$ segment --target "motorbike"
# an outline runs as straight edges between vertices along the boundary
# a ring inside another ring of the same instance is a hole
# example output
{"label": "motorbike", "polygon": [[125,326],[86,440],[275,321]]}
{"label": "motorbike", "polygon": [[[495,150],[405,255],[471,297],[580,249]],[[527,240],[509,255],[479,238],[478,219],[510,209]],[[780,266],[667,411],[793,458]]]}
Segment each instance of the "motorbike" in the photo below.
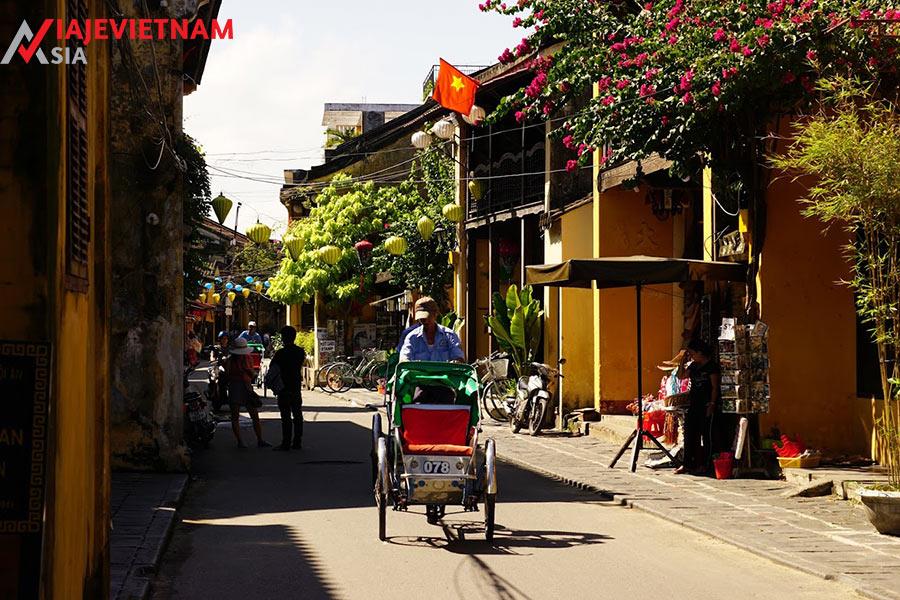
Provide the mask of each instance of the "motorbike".
{"label": "motorbike", "polygon": [[214,411],[221,411],[223,406],[227,407],[228,403],[227,396],[227,387],[225,375],[224,360],[216,357],[215,353],[212,353],[210,365],[207,369],[207,388],[206,393],[207,399]]}
{"label": "motorbike", "polygon": [[[555,386],[557,379],[563,377],[559,370],[542,363],[531,363],[532,374],[520,377],[517,382],[515,395],[506,398],[510,429],[517,434],[522,428],[527,427],[530,435],[537,435],[543,428],[551,402],[552,395],[551,384]],[[565,363],[565,359],[559,359],[557,367]]]}
{"label": "motorbike", "polygon": [[209,404],[204,398],[202,394],[191,388],[188,377],[196,368],[190,367],[185,370],[183,381],[184,388],[183,403],[184,438],[187,445],[192,448],[208,446],[214,435],[216,428],[216,422],[212,415]]}

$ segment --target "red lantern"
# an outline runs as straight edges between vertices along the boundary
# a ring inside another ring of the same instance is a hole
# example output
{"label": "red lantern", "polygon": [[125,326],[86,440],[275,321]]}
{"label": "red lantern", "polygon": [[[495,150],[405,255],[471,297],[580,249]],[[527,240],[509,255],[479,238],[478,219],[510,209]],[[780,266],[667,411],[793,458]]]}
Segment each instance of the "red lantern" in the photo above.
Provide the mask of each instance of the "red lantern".
{"label": "red lantern", "polygon": [[373,244],[367,240],[363,240],[356,243],[354,247],[357,253],[360,264],[361,265],[368,262],[371,257],[372,250],[373,248]]}

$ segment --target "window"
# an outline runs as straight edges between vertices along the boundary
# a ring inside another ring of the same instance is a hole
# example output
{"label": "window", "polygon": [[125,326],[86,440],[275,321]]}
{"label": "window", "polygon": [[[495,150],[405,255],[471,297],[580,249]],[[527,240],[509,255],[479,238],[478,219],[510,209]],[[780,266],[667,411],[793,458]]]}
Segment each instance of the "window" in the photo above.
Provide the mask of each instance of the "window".
{"label": "window", "polygon": [[873,341],[871,331],[872,323],[863,324],[857,313],[856,318],[856,381],[857,397],[868,398],[874,397],[879,399],[883,397],[881,382],[877,344]]}
{"label": "window", "polygon": [[[86,291],[87,287],[90,237],[90,225],[88,181],[89,166],[87,124],[87,81],[86,64],[66,65],[67,90],[66,105],[67,129],[66,198],[66,233],[65,248],[66,270],[66,287],[75,291]],[[67,6],[68,18],[79,20],[83,26],[87,16],[86,0],[68,0]],[[74,49],[77,42],[71,39],[70,46]]]}

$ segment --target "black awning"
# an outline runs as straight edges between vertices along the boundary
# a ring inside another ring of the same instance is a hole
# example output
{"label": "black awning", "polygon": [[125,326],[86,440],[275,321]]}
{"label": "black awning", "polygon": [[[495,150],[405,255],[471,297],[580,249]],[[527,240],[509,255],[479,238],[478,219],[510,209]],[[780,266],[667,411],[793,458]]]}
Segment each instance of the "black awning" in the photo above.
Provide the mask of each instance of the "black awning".
{"label": "black awning", "polygon": [[526,266],[526,282],[530,284],[564,287],[590,288],[595,281],[598,288],[609,288],[706,280],[746,282],[747,268],[745,264],[656,257],[638,255],[626,257],[609,257],[590,259],[572,259],[561,263]]}

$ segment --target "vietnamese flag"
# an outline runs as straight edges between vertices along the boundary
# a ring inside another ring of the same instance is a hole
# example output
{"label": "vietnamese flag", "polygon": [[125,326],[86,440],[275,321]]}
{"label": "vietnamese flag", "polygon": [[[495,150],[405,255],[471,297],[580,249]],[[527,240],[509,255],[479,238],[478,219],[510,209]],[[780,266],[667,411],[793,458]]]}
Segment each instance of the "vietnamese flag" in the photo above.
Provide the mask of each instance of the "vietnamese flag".
{"label": "vietnamese flag", "polygon": [[479,83],[466,75],[441,58],[438,77],[432,97],[436,101],[444,107],[464,115],[469,114],[475,101],[475,94]]}

